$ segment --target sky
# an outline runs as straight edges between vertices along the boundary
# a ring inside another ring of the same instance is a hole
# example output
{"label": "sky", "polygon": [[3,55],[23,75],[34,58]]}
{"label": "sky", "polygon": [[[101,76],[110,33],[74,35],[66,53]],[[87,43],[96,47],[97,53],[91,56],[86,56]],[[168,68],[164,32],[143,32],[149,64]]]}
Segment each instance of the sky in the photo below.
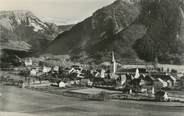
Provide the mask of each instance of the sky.
{"label": "sky", "polygon": [[45,21],[55,23],[59,25],[66,24],[70,24],[79,22],[92,15],[92,13],[96,11],[97,9],[102,8],[102,7],[112,3],[112,2],[116,0],[0,0],[0,10],[28,10],[32,12],[38,17]]}

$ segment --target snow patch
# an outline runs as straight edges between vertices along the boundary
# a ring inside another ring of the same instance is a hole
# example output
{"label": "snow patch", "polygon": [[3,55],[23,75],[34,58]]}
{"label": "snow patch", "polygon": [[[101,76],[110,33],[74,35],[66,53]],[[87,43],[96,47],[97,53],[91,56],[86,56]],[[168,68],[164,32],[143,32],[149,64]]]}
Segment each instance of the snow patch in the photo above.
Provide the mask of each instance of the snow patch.
{"label": "snow patch", "polygon": [[34,31],[38,32],[39,30],[43,30],[43,28],[41,26],[37,25],[36,24],[31,22],[30,25],[31,26],[35,27],[34,28]]}

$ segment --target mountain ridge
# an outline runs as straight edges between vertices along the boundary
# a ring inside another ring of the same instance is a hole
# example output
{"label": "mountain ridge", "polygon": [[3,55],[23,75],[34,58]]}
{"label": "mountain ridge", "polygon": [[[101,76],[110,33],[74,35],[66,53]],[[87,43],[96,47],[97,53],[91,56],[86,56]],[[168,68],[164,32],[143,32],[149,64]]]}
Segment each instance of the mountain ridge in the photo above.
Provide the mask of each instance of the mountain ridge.
{"label": "mountain ridge", "polygon": [[[91,58],[95,61],[97,60],[101,62],[110,58],[111,51],[115,51],[118,60],[122,61],[126,59],[143,60],[147,62],[154,62],[157,58],[159,63],[163,63],[180,64],[184,63],[183,59],[184,57],[184,50],[183,25],[182,13],[184,5],[182,5],[180,0],[171,1],[169,0],[138,0],[128,2],[123,0],[118,0],[113,3],[96,11],[92,16],[77,24],[70,30],[66,32],[59,35],[47,48],[44,53],[59,54],[69,54],[73,56],[87,56],[82,60],[84,61]],[[180,36],[180,40],[176,38]],[[181,5],[180,11],[178,10]]]}
{"label": "mountain ridge", "polygon": [[[30,11],[26,10],[13,10],[9,11],[0,11],[0,26],[4,28],[8,31],[10,31],[6,33],[14,36],[10,36],[10,38],[5,37],[10,35],[1,34],[1,39],[5,39],[4,38],[11,40],[14,40],[14,37],[17,38],[19,38],[19,42],[24,42],[29,45],[30,45],[30,50],[34,52],[37,52],[41,50],[53,40],[59,33],[64,32],[62,31],[66,28],[61,29],[56,25],[52,23],[47,23],[42,21],[37,17]],[[10,49],[14,49],[12,48],[7,46],[6,48]],[[2,30],[6,31],[4,29]],[[17,37],[15,37],[16,34]],[[21,48],[24,49],[24,47]],[[25,48],[26,50],[28,49],[26,48]],[[70,29],[69,27],[68,29]]]}

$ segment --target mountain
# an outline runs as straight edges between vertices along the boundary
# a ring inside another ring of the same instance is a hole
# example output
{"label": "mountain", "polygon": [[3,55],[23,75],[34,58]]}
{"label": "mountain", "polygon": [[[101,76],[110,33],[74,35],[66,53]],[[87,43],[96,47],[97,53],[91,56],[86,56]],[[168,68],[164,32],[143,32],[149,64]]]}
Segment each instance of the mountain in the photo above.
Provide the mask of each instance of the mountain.
{"label": "mountain", "polygon": [[67,25],[59,25],[57,26],[59,30],[60,33],[70,30],[74,25],[75,24],[71,24]]}
{"label": "mountain", "polygon": [[20,37],[19,37],[11,31],[10,31],[2,26],[0,26],[0,30],[1,28],[0,33],[1,37],[0,42],[0,47],[1,45],[0,49],[13,49],[19,51],[29,51],[31,46],[24,41],[22,41]]}
{"label": "mountain", "polygon": [[[40,20],[34,15],[29,11],[25,11],[20,10],[16,11],[0,11],[0,25],[9,33],[7,34],[3,34],[7,32],[2,32],[1,40],[8,37],[10,33],[15,35],[17,39],[18,37],[19,39],[19,41],[23,41],[30,45],[30,49],[33,51],[36,51],[40,49],[43,49],[44,44],[46,44],[55,37],[52,29],[45,23]],[[12,38],[12,36],[8,38],[8,41],[14,41],[14,35]],[[24,49],[23,47],[22,49]]]}
{"label": "mountain", "polygon": [[[33,52],[36,52],[41,50],[50,42],[60,33],[63,32],[64,28],[62,29],[61,29],[56,25],[52,23],[47,23],[42,21],[31,12],[30,11],[20,10],[16,10],[14,11],[0,11],[0,18],[1,34],[1,44],[5,47],[10,49],[14,49],[14,48],[6,46],[6,44],[10,44],[12,40],[13,41],[20,40],[16,42],[18,43],[22,43],[22,42],[28,45],[30,50]],[[24,47],[23,45],[21,49],[28,49]],[[6,43],[3,43],[4,40],[7,40]],[[20,47],[20,45],[17,45],[17,47]]]}
{"label": "mountain", "polygon": [[47,48],[44,53],[57,54],[69,54],[76,58],[84,60],[91,59],[98,62],[102,62],[105,60],[110,60],[111,53],[114,49],[117,59],[121,62],[131,60],[136,62],[142,60],[148,62],[157,60],[160,63],[168,63],[179,64],[184,63],[183,58],[184,60],[184,5],[182,0],[117,0],[111,4],[96,11],[92,16],[77,24],[70,30],[63,33],[58,36]]}

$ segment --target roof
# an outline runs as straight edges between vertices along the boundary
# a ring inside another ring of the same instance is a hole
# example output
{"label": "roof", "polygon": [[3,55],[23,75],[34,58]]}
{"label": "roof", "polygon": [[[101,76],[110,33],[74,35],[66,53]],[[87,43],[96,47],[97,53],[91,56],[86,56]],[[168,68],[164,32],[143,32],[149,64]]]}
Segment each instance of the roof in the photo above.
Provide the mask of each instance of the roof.
{"label": "roof", "polygon": [[176,81],[176,78],[173,76],[169,76],[170,78],[171,79],[175,81]]}
{"label": "roof", "polygon": [[158,80],[162,83],[166,82],[160,78],[157,78],[157,80]]}

